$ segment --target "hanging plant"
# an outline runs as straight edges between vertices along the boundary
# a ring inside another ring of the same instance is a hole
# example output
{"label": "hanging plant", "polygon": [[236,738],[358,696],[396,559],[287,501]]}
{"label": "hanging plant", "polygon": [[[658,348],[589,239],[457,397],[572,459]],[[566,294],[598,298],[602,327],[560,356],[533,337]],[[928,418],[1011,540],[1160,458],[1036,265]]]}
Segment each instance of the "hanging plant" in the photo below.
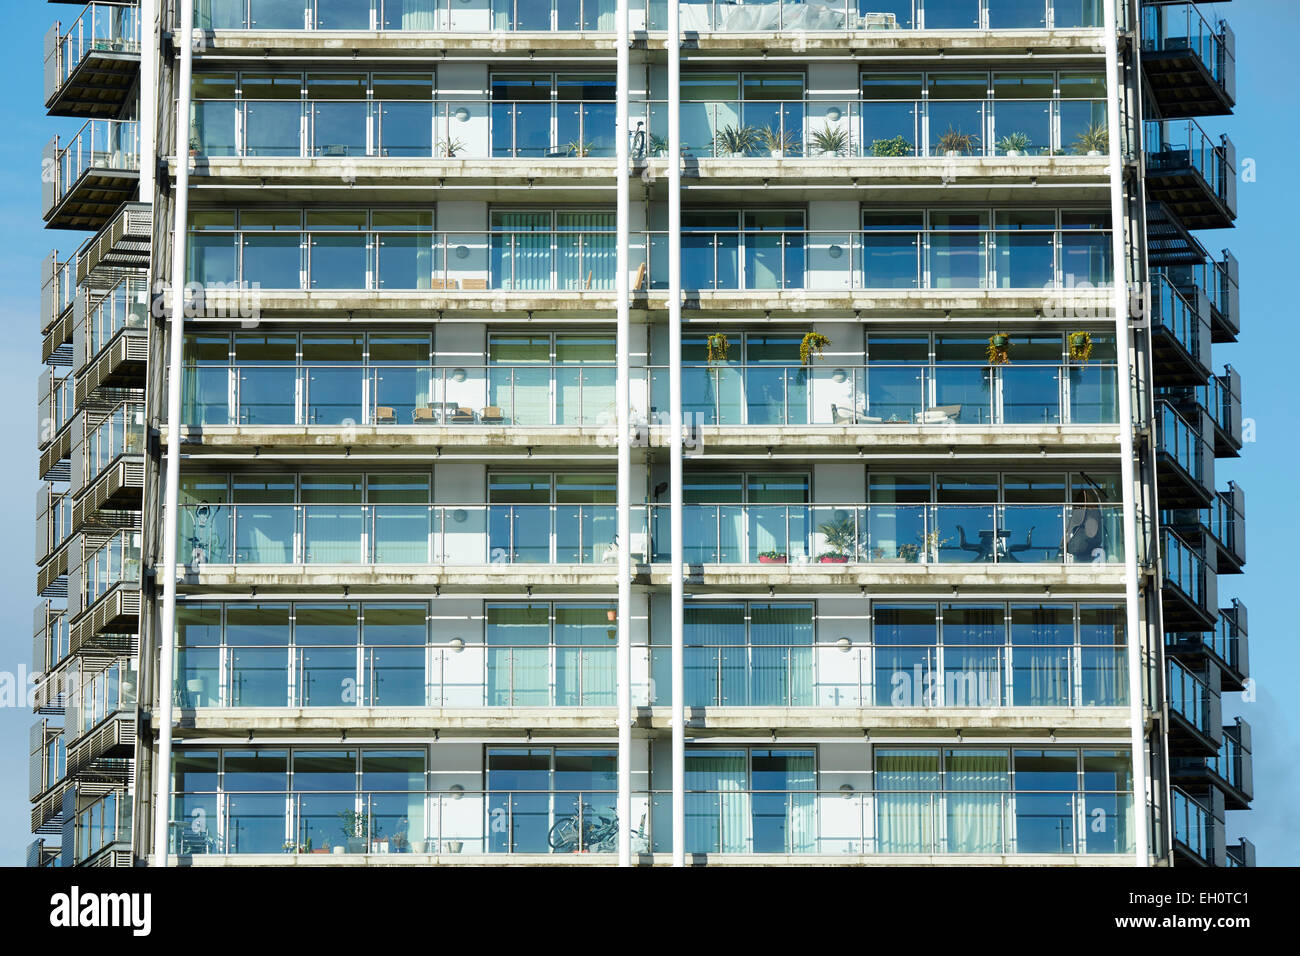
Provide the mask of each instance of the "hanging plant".
{"label": "hanging plant", "polygon": [[823,350],[831,344],[829,337],[814,331],[806,333],[800,344],[800,361],[803,366],[809,366],[814,352],[819,360],[823,357]]}
{"label": "hanging plant", "polygon": [[729,349],[729,342],[726,335],[721,332],[716,332],[707,336],[707,361],[711,365],[726,361]]}
{"label": "hanging plant", "polygon": [[987,356],[990,365],[1005,365],[1010,363],[1009,353],[1011,344],[1009,336],[1004,333],[998,333],[989,337],[988,341]]}
{"label": "hanging plant", "polygon": [[1093,345],[1090,333],[1086,331],[1070,332],[1068,336],[1069,356],[1073,361],[1087,362],[1091,356]]}

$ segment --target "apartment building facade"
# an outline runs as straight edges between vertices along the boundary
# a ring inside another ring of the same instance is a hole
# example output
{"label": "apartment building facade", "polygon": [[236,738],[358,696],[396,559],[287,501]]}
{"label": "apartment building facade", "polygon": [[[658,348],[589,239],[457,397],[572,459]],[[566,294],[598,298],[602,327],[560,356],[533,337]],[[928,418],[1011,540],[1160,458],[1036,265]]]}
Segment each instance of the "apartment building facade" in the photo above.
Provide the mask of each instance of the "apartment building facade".
{"label": "apartment building facade", "polygon": [[1250,843],[1227,846],[1225,816],[1251,800],[1249,726],[1222,726],[1220,695],[1247,686],[1245,607],[1219,608],[1215,576],[1244,566],[1244,497],[1214,484],[1213,459],[1241,451],[1240,378],[1210,364],[1211,344],[1237,338],[1236,260],[1211,258],[1193,232],[1230,226],[1236,210],[1232,149],[1190,119],[1229,113],[1234,99],[1232,32],[1189,5],[1093,0],[840,0],[730,4],[594,0],[145,0],[59,16],[46,45],[46,109],[86,124],[47,147],[45,225],[92,235],[43,277],[36,713],[32,739],[32,865],[629,864],[820,862],[855,864],[1249,865]]}

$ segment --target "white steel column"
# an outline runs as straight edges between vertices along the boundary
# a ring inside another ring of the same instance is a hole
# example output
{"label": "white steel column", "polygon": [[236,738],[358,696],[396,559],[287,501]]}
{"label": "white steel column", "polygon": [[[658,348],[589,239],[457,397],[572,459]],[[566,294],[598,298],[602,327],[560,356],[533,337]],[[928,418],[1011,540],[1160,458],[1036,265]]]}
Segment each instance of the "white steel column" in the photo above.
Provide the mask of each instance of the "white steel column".
{"label": "white steel column", "polygon": [[685,768],[684,665],[683,498],[682,450],[683,446],[681,256],[681,162],[680,95],[680,13],[678,0],[668,0],[667,41],[668,135],[668,254],[669,294],[668,299],[670,406],[670,461],[671,699],[672,703],[671,804],[673,866],[685,866]]}
{"label": "white steel column", "polygon": [[1140,867],[1149,866],[1148,805],[1146,758],[1145,709],[1143,700],[1142,645],[1144,636],[1140,630],[1135,491],[1134,440],[1127,270],[1126,228],[1127,214],[1124,192],[1120,102],[1122,74],[1119,67],[1116,4],[1105,2],[1105,46],[1108,92],[1107,96],[1113,261],[1113,305],[1117,343],[1117,364],[1123,505],[1123,540],[1125,567],[1126,619],[1134,804],[1135,864]]}
{"label": "white steel column", "polygon": [[155,186],[155,175],[157,166],[156,145],[157,99],[157,53],[159,45],[153,31],[157,12],[157,0],[141,0],[139,10],[140,52],[140,93],[137,116],[139,157],[139,201],[152,203]]}
{"label": "white steel column", "polygon": [[[181,21],[176,44],[180,59],[176,90],[176,110],[173,151],[176,179],[173,201],[172,259],[170,275],[171,308],[169,352],[167,371],[166,454],[162,536],[163,551],[162,582],[162,604],[158,634],[159,656],[155,687],[158,703],[151,722],[157,737],[153,831],[154,866],[167,866],[170,804],[170,769],[172,742],[174,667],[173,654],[177,567],[177,534],[179,495],[182,340],[184,331],[189,169],[188,152],[192,65],[193,3],[181,2]],[[142,51],[142,57],[155,53]]]}
{"label": "white steel column", "polygon": [[628,180],[630,134],[629,113],[629,59],[628,0],[617,0],[616,103],[616,157],[615,180],[616,195],[617,391],[617,575],[617,633],[618,790],[617,803],[619,866],[631,866],[631,772],[632,750],[631,727],[631,524],[630,519],[631,469],[629,265],[630,219]]}

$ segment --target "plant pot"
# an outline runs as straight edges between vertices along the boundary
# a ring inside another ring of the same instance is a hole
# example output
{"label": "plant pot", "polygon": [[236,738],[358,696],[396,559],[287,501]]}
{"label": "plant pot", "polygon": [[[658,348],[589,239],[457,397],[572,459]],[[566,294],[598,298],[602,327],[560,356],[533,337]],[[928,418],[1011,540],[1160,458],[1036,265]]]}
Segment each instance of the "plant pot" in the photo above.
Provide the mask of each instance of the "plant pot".
{"label": "plant pot", "polygon": [[764,564],[788,564],[788,556],[782,556],[776,557],[768,555],[760,555],[758,559],[759,563]]}
{"label": "plant pot", "polygon": [[454,840],[452,841],[446,841],[446,848],[448,853],[461,853],[463,846],[463,841]]}
{"label": "plant pot", "polygon": [[362,838],[348,838],[346,844],[346,851],[351,854],[359,854],[366,852],[366,841]]}
{"label": "plant pot", "polygon": [[1005,154],[1008,157],[1019,157],[1022,153],[1018,150],[1007,150]]}
{"label": "plant pot", "polygon": [[1001,349],[1005,349],[1010,341],[1008,335],[996,334],[991,337],[991,343],[994,348]]}
{"label": "plant pot", "polygon": [[961,156],[960,151],[956,150],[948,150],[945,155],[949,158],[955,158]]}
{"label": "plant pot", "polygon": [[200,678],[187,680],[186,685],[187,691],[192,694],[201,694],[204,688],[204,680]]}
{"label": "plant pot", "polygon": [[1101,151],[1095,150],[1090,150],[1087,152],[1087,156],[1092,157],[1098,157],[1102,155]]}
{"label": "plant pot", "polygon": [[771,157],[776,159],[783,158],[783,150],[778,149],[774,150],[771,150]]}
{"label": "plant pot", "polygon": [[819,558],[820,563],[833,564],[847,564],[849,559],[847,555],[824,555]]}
{"label": "plant pot", "polygon": [[332,846],[331,853],[335,855],[343,855],[346,851],[346,847],[341,845],[337,846]]}
{"label": "plant pot", "polygon": [[617,620],[617,611],[611,609],[606,611],[606,617],[608,622],[613,622]]}

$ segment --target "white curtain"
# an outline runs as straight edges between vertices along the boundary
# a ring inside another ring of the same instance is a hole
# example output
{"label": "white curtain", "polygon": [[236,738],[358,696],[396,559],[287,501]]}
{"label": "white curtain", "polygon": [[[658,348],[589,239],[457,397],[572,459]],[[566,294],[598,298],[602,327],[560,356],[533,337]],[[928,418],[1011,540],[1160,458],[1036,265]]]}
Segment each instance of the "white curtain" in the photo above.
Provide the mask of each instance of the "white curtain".
{"label": "white curtain", "polygon": [[749,841],[749,795],[745,792],[746,770],[746,755],[744,751],[718,751],[686,754],[686,851],[694,853],[744,853]]}
{"label": "white curtain", "polygon": [[946,757],[947,850],[951,853],[1001,853],[1004,846],[1004,803],[1009,786],[1006,754],[971,751],[950,751]]}

